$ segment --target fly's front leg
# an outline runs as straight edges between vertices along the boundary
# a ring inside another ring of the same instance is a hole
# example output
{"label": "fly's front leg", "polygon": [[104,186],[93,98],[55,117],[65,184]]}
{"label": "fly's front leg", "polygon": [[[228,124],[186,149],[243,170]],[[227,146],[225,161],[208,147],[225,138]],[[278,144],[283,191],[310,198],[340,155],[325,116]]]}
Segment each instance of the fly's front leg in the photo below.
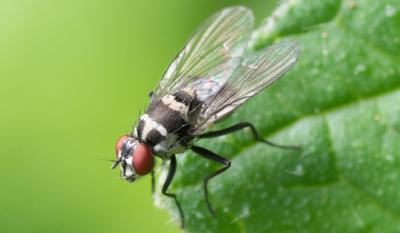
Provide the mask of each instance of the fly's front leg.
{"label": "fly's front leg", "polygon": [[191,146],[191,150],[197,154],[205,158],[222,164],[223,166],[224,167],[218,169],[205,177],[203,181],[204,189],[204,194],[207,207],[210,213],[215,217],[215,213],[209,201],[208,190],[208,183],[210,179],[222,173],[226,170],[231,166],[231,161],[219,155],[213,152],[201,147],[195,146]]}
{"label": "fly's front leg", "polygon": [[207,132],[203,134],[195,136],[198,138],[210,138],[217,137],[233,133],[240,130],[247,128],[251,129],[252,134],[256,141],[264,143],[274,147],[285,149],[301,150],[300,149],[302,148],[298,146],[293,146],[281,145],[271,142],[262,138],[257,131],[255,127],[251,123],[247,122],[242,122],[227,128],[220,130],[215,131]]}
{"label": "fly's front leg", "polygon": [[174,199],[174,200],[176,204],[177,205],[181,220],[181,228],[184,228],[184,214],[182,210],[181,206],[177,199],[176,194],[174,193],[167,192],[168,188],[170,185],[172,181],[175,174],[177,165],[176,157],[175,155],[171,156],[171,157],[168,174],[166,179],[163,185],[162,190],[162,194],[163,194],[168,197]]}
{"label": "fly's front leg", "polygon": [[[156,184],[155,186],[155,173],[154,169],[151,171],[151,193],[153,197],[153,193],[154,194],[156,189],[155,188]],[[155,168],[156,164],[157,160],[154,160],[154,166]]]}
{"label": "fly's front leg", "polygon": [[153,195],[155,191],[155,179],[154,168],[151,172],[151,194]]}

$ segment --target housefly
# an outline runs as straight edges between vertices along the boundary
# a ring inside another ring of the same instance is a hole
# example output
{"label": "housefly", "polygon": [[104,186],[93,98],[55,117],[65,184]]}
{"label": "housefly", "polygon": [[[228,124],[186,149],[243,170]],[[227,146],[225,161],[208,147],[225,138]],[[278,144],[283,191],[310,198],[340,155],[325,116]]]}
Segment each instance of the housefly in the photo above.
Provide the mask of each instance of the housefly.
{"label": "housefly", "polygon": [[219,163],[223,166],[204,178],[204,188],[205,202],[210,213],[215,214],[208,197],[208,182],[214,177],[220,174],[229,168],[231,164],[229,160],[205,148],[194,145],[195,140],[217,137],[248,128],[257,141],[277,147],[293,149],[297,147],[277,145],[260,137],[256,129],[251,123],[242,122],[221,130],[205,132],[212,124],[226,117],[245,102],[271,84],[287,72],[295,63],[300,53],[300,47],[294,42],[280,42],[255,53],[244,53],[253,29],[253,14],[249,9],[240,6],[227,8],[216,13],[206,20],[195,32],[167,69],[159,83],[158,87],[150,94],[150,103],[131,133],[123,136],[116,143],[116,159],[112,168],[120,165],[122,178],[130,182],[135,181],[140,177],[153,172],[155,156],[169,162],[168,174],[161,190],[163,194],[174,200],[179,211],[182,228],[184,224],[184,214],[175,193],[167,192],[177,168],[176,154],[189,150],[204,158]]}

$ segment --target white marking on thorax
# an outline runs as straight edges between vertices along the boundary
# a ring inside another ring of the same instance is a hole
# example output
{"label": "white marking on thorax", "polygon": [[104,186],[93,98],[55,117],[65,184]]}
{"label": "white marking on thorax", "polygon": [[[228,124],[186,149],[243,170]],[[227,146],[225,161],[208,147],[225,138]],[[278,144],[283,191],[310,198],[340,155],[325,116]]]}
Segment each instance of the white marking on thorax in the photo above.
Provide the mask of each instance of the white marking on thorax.
{"label": "white marking on thorax", "polygon": [[165,127],[162,125],[153,120],[148,114],[144,114],[140,119],[144,121],[144,124],[141,136],[144,141],[146,140],[149,132],[154,129],[158,131],[161,135],[165,137],[167,135],[167,131]]}
{"label": "white marking on thorax", "polygon": [[180,113],[181,116],[186,120],[187,120],[188,106],[187,106],[183,103],[181,103],[175,100],[174,96],[170,95],[167,95],[162,98],[162,103],[167,106],[171,109]]}

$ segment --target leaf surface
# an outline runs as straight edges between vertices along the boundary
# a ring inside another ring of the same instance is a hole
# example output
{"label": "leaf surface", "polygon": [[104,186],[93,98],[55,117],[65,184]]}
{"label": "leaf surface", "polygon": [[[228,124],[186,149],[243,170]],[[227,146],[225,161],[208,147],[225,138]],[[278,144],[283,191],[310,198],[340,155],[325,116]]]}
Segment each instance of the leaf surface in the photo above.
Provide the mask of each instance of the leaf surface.
{"label": "leaf surface", "polygon": [[[273,148],[253,141],[249,131],[242,132],[216,139],[203,140],[196,143],[230,159],[233,165],[230,169],[210,182],[210,199],[217,213],[217,218],[213,218],[207,211],[203,195],[202,178],[220,166],[189,152],[178,156],[178,170],[171,189],[177,194],[186,216],[186,231],[191,232],[334,232],[400,232],[400,34],[400,2],[396,0],[375,1],[371,0],[351,0],[345,1],[323,0],[292,0],[281,5],[254,33],[252,49],[257,50],[279,40],[288,39],[298,41],[302,48],[302,54],[294,68],[284,77],[240,108],[229,118],[214,127],[218,129],[243,121],[252,122],[266,139],[285,145],[301,145],[303,150],[299,152]],[[161,196],[161,203],[177,219],[177,210],[173,202]],[[159,183],[163,182],[164,177],[160,177]]]}

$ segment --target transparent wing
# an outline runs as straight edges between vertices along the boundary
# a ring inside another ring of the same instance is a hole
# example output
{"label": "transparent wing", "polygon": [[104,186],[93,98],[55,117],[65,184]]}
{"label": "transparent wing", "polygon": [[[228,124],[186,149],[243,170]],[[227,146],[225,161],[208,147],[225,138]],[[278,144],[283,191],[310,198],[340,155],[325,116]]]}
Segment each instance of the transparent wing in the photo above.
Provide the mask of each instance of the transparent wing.
{"label": "transparent wing", "polygon": [[300,48],[296,42],[281,42],[266,48],[256,53],[245,56],[218,93],[207,100],[202,107],[199,119],[196,125],[195,134],[201,132],[211,124],[227,115],[250,98],[271,84],[287,72],[295,63],[300,53]]}
{"label": "transparent wing", "polygon": [[189,83],[193,83],[200,79],[209,79],[210,77],[222,87],[222,85],[232,73],[232,72],[239,63],[242,54],[246,46],[253,28],[253,23],[254,19],[251,11],[244,7],[233,7],[223,9],[212,16],[205,21],[190,38],[184,47],[167,69],[154,93],[155,98],[159,98],[167,94],[173,93]]}

